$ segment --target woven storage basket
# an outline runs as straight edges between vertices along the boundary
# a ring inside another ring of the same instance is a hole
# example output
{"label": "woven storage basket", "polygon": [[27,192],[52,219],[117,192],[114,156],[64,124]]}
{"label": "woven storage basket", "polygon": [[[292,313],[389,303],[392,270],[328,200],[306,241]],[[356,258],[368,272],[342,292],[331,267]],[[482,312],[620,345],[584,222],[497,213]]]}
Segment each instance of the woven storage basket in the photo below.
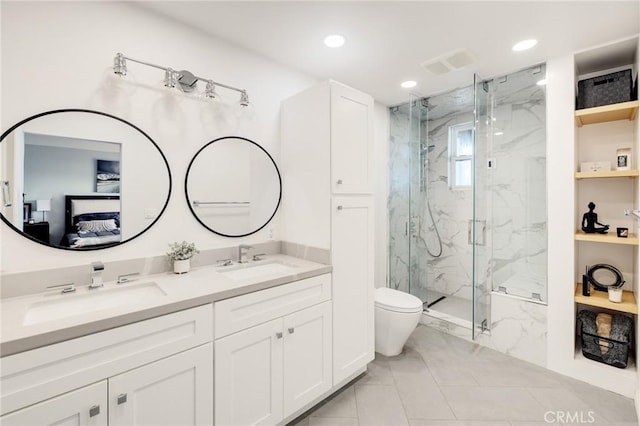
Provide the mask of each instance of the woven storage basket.
{"label": "woven storage basket", "polygon": [[624,102],[633,100],[633,89],[631,69],[621,71],[605,75],[578,81],[577,109],[582,109]]}
{"label": "woven storage basket", "polygon": [[[612,326],[617,328],[617,333],[607,338],[597,335],[596,326],[596,319],[597,313],[591,311],[581,310],[577,317],[577,324],[579,328],[581,339],[581,347],[583,355],[589,359],[619,368],[626,368],[628,364],[628,358],[633,336],[633,324],[630,318],[621,314],[614,314]],[[606,347],[606,351],[601,350]]]}

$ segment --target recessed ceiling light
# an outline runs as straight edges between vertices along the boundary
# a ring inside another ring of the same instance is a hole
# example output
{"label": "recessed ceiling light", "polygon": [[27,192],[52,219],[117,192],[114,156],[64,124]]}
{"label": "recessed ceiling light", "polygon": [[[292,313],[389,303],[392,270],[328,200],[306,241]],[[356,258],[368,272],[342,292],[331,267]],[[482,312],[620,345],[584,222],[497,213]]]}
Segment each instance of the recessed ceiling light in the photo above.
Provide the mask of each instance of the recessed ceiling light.
{"label": "recessed ceiling light", "polygon": [[524,40],[515,44],[512,48],[513,51],[523,51],[529,49],[533,47],[537,44],[537,40],[533,39],[527,39],[529,40]]}
{"label": "recessed ceiling light", "polygon": [[345,42],[345,38],[341,35],[335,34],[334,35],[330,35],[325,38],[324,41],[325,45],[332,48],[335,48],[343,46]]}
{"label": "recessed ceiling light", "polygon": [[536,83],[536,84],[540,86],[546,85],[547,81],[546,79],[542,79],[540,80]]}
{"label": "recessed ceiling light", "polygon": [[401,83],[401,87],[406,88],[412,88],[416,86],[417,84],[417,82],[415,81],[409,80],[411,81],[406,81]]}
{"label": "recessed ceiling light", "polygon": [[504,132],[500,131],[496,132],[493,134],[496,136],[500,136],[504,134]]}

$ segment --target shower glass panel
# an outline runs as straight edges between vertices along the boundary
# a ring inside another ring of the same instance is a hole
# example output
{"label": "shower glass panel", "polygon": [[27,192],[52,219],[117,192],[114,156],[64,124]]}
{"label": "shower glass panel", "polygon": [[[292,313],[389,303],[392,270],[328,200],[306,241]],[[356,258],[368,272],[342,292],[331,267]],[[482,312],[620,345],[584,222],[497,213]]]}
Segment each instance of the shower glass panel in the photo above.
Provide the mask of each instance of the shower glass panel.
{"label": "shower glass panel", "polygon": [[421,107],[419,98],[412,96],[407,104],[391,108],[390,113],[390,128],[391,132],[390,145],[389,176],[389,198],[388,202],[389,220],[389,283],[392,288],[412,294],[425,301],[424,291],[426,283],[421,284],[419,264],[421,260],[416,248],[416,234],[419,230],[421,222],[416,213],[421,198],[420,187],[420,123]]}
{"label": "shower glass panel", "polygon": [[427,303],[427,293],[428,279],[426,275],[425,266],[428,260],[424,251],[423,234],[425,224],[424,219],[424,208],[427,194],[425,185],[427,169],[427,148],[422,130],[422,123],[427,111],[421,99],[411,94],[409,105],[410,110],[409,131],[410,154],[409,205],[409,247],[410,259],[409,282],[409,293]]}
{"label": "shower glass panel", "polygon": [[489,311],[491,293],[490,278],[491,272],[489,259],[490,253],[488,249],[491,245],[490,221],[486,220],[490,209],[490,202],[487,198],[487,183],[490,166],[488,153],[491,149],[491,120],[490,116],[491,102],[488,83],[474,74],[474,96],[475,112],[473,174],[475,183],[473,189],[473,217],[469,226],[473,249],[473,311],[472,315],[473,321],[472,333],[474,339],[489,327]]}
{"label": "shower glass panel", "polygon": [[427,150],[427,169],[426,190],[427,198],[424,203],[423,217],[425,224],[422,234],[425,248],[424,253],[429,315],[471,329],[472,319],[473,283],[472,279],[473,257],[471,231],[473,200],[473,155],[474,99],[473,85],[427,98],[428,114],[423,121],[423,133]]}
{"label": "shower glass panel", "polygon": [[494,291],[545,302],[547,298],[546,280],[547,270],[546,161],[546,93],[544,84],[537,84],[545,79],[546,66],[543,64],[491,80],[488,84],[490,103],[487,108],[488,128],[485,136],[487,149],[491,154],[492,167],[483,167],[487,170],[486,189],[489,206],[480,209],[486,214],[491,225],[491,246],[490,282]]}
{"label": "shower glass panel", "polygon": [[389,156],[389,191],[387,211],[389,212],[389,234],[388,238],[389,254],[389,271],[388,275],[389,287],[404,292],[409,292],[409,213],[410,200],[409,188],[411,159],[409,147],[410,111],[409,103],[390,108],[390,133]]}

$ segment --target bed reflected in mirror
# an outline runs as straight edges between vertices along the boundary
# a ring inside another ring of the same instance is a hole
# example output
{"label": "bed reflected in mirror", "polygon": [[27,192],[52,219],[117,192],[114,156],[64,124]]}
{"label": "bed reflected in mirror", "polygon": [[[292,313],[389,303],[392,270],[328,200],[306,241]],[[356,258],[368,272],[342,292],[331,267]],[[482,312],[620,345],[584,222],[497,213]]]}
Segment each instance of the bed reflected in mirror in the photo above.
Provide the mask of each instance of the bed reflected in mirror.
{"label": "bed reflected in mirror", "polygon": [[[92,250],[114,246],[135,238],[155,223],[166,207],[171,189],[171,177],[166,159],[153,140],[137,127],[119,118],[99,112],[84,110],[58,110],[36,115],[20,122],[3,134],[0,146],[0,175],[3,185],[2,220],[31,240],[58,248],[77,250]],[[38,206],[46,206],[46,211],[40,211]]]}

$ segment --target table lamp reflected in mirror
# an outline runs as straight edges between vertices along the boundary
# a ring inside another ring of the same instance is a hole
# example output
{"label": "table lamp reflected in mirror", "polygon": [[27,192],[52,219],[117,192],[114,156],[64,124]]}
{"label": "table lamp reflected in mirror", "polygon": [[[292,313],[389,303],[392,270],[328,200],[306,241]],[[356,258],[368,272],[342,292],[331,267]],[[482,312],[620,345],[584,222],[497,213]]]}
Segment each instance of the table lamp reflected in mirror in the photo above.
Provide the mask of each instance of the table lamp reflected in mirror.
{"label": "table lamp reflected in mirror", "polygon": [[38,199],[40,200],[36,200],[36,211],[41,211],[42,213],[42,222],[46,222],[46,212],[47,212],[51,210],[51,200],[49,199]]}

